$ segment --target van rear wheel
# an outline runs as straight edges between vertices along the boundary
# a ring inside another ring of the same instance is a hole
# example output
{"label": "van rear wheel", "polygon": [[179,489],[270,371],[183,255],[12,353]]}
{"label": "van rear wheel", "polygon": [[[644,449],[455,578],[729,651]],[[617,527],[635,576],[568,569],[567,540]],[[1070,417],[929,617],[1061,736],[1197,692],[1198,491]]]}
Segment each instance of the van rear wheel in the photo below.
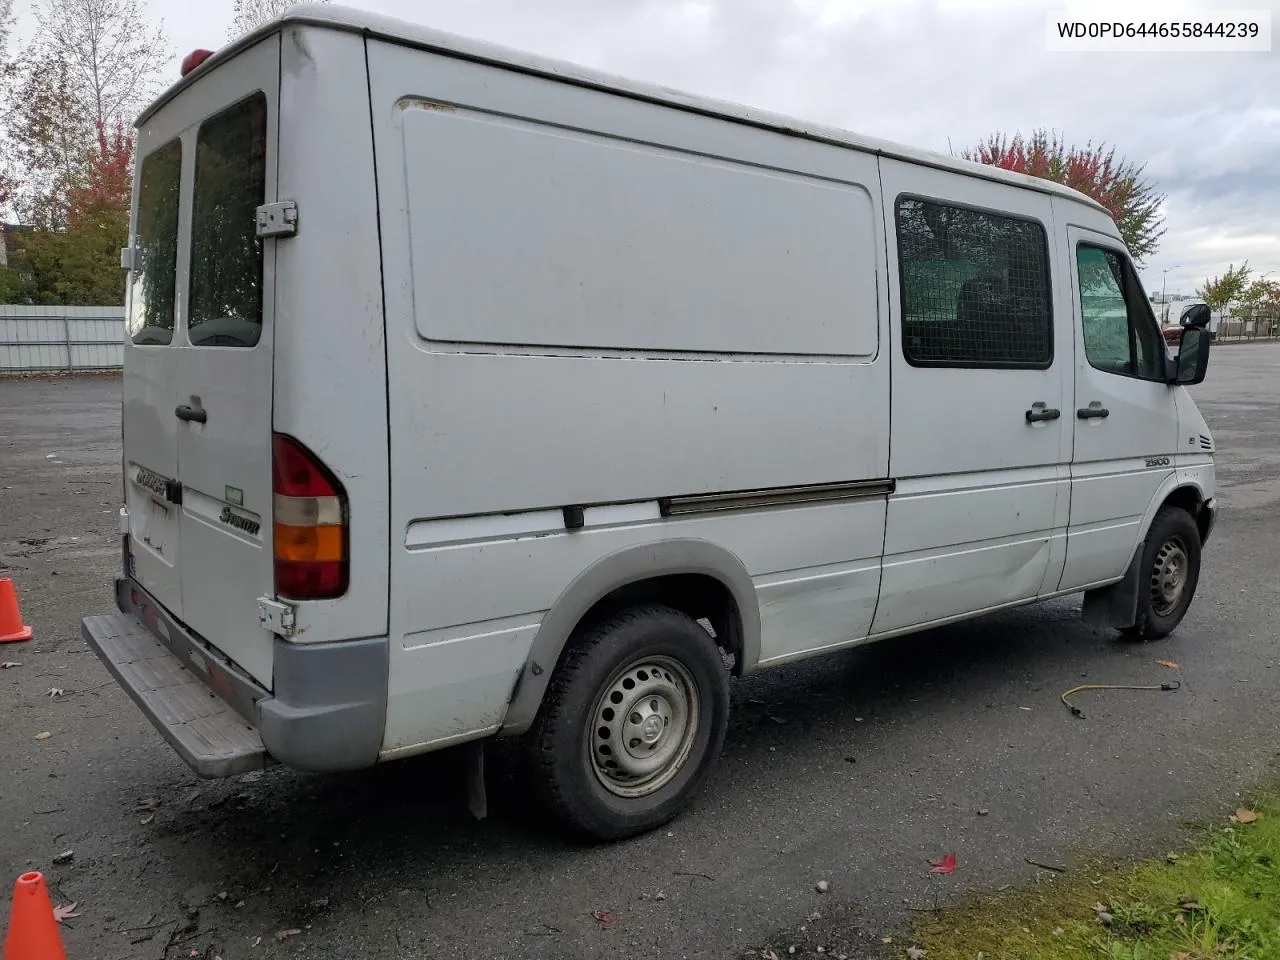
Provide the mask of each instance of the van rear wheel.
{"label": "van rear wheel", "polygon": [[672,819],[688,805],[706,777],[723,744],[729,708],[729,679],[718,648],[708,632],[688,615],[664,606],[643,606],[624,611],[581,630],[555,672],[528,740],[534,782],[544,804],[564,828],[591,840],[616,840],[649,831]]}
{"label": "van rear wheel", "polygon": [[1147,641],[1161,639],[1173,632],[1184,617],[1196,591],[1200,569],[1201,545],[1199,530],[1193,518],[1182,508],[1169,506],[1162,509],[1153,522],[1143,549],[1138,590],[1137,615],[1134,626],[1122,632],[1137,640]]}

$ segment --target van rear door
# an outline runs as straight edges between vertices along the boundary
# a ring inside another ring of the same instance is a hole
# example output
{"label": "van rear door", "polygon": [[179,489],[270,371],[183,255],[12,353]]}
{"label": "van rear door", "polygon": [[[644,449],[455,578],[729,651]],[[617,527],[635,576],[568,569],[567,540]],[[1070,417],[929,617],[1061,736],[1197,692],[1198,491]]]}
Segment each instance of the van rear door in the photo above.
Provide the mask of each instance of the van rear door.
{"label": "van rear door", "polygon": [[[131,485],[130,509],[135,541],[135,576],[180,620],[270,689],[273,636],[259,625],[257,599],[273,593],[272,522],[272,445],[274,240],[257,237],[257,209],[275,201],[279,87],[280,35],[276,33],[225,62],[210,61],[194,81],[144,123],[140,137],[164,140],[171,129],[180,128],[181,182],[175,324],[171,324],[172,342],[152,354],[126,372],[126,453],[162,478],[179,482],[162,505],[154,495],[149,473]],[[140,532],[132,511],[145,500],[166,508],[173,543],[162,564],[136,543]],[[147,201],[149,156],[142,166],[140,197]]]}
{"label": "van rear door", "polygon": [[191,137],[190,249],[185,316],[186,337],[175,399],[179,477],[183,486],[180,538],[183,545],[181,576],[183,621],[269,688],[271,679],[273,637],[259,625],[257,599],[273,593],[271,453],[274,327],[272,323],[274,243],[256,236],[257,207],[275,201],[275,164],[280,40],[278,33],[198,81],[216,107],[206,113]]}

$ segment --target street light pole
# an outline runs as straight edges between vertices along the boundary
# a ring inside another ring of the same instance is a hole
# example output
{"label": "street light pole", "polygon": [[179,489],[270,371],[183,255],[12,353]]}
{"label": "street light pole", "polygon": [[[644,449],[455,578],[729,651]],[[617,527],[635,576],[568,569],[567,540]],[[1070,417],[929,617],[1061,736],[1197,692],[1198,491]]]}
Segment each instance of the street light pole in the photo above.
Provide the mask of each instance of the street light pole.
{"label": "street light pole", "polygon": [[1166,293],[1167,285],[1167,275],[1172,269],[1176,269],[1181,265],[1175,265],[1162,270],[1162,283],[1161,300],[1164,313],[1165,322],[1167,325],[1169,318],[1169,312],[1167,304],[1167,297]]}

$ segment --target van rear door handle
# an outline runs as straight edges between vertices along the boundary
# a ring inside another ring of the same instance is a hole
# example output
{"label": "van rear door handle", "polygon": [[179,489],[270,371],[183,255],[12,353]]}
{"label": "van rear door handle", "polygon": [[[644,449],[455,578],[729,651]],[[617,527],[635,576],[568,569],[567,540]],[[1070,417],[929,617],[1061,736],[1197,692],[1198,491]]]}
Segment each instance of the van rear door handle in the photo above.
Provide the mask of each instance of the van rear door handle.
{"label": "van rear door handle", "polygon": [[174,414],[180,419],[187,422],[194,422],[203,424],[207,422],[207,411],[201,408],[195,408],[185,404],[177,406]]}
{"label": "van rear door handle", "polygon": [[1103,419],[1109,417],[1109,409],[1099,406],[1092,406],[1084,408],[1077,409],[1077,417],[1082,420],[1097,419]]}
{"label": "van rear door handle", "polygon": [[1037,403],[1030,409],[1025,412],[1026,423],[1032,423],[1055,420],[1059,418],[1061,414],[1059,409],[1054,408],[1048,408],[1042,403]]}

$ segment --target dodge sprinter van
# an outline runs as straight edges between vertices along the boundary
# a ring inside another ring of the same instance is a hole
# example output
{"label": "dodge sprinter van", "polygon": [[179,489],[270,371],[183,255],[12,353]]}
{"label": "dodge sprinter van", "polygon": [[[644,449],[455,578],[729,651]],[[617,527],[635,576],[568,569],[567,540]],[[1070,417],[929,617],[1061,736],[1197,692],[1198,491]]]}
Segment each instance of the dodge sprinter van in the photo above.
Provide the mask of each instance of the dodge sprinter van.
{"label": "dodge sprinter van", "polygon": [[1203,380],[1210,347],[1199,316],[1169,352],[1116,226],[1096,202],[1052,183],[609,76],[327,4],[298,7],[190,68],[140,119],[128,267],[119,612],[84,619],[85,638],[171,745],[202,776],[234,775],[274,760],[304,771],[344,771],[467,743],[474,803],[483,808],[482,741],[522,737],[539,795],[562,824],[594,839],[648,831],[677,814],[704,780],[725,738],[730,677],[1035,601],[1082,592],[1084,618],[1147,640],[1172,632],[1191,603],[1215,514],[1213,440],[1185,387]]}

